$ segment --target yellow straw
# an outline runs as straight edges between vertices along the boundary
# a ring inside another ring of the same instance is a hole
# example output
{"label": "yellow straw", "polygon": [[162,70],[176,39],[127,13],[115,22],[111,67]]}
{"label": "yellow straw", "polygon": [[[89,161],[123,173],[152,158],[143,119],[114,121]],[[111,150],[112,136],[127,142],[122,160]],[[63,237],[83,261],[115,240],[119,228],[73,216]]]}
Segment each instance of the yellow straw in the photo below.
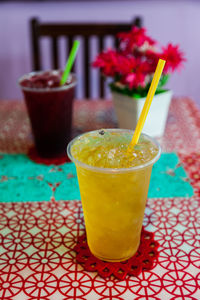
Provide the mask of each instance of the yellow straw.
{"label": "yellow straw", "polygon": [[133,147],[137,144],[141,133],[147,116],[156,90],[158,84],[163,70],[164,66],[166,62],[165,60],[159,59],[154,75],[154,76],[151,83],[146,99],[141,113],[135,130],[133,137],[128,149],[129,150],[133,149]]}

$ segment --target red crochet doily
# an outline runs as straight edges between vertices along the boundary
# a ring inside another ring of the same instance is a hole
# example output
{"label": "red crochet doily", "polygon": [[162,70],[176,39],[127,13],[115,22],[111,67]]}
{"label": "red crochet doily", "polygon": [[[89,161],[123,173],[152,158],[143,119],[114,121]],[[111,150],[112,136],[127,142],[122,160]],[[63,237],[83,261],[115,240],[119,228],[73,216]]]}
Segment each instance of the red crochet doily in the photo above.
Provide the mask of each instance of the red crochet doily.
{"label": "red crochet doily", "polygon": [[59,157],[49,158],[43,158],[39,156],[35,147],[31,147],[28,151],[28,154],[29,158],[37,163],[48,165],[52,165],[52,164],[56,165],[60,165],[66,163],[66,162],[70,162],[70,160],[67,155],[67,154],[63,156]]}
{"label": "red crochet doily", "polygon": [[76,253],[76,261],[81,264],[86,271],[93,272],[97,272],[100,276],[104,278],[108,277],[113,276],[122,281],[127,275],[131,276],[138,276],[142,270],[149,270],[153,268],[157,262],[158,254],[158,250],[159,244],[154,239],[154,234],[143,229],[142,231],[140,245],[138,250],[136,254],[128,260],[121,262],[106,262],[99,259],[94,256],[90,251],[87,243],[86,234],[83,235],[79,238],[74,250]]}

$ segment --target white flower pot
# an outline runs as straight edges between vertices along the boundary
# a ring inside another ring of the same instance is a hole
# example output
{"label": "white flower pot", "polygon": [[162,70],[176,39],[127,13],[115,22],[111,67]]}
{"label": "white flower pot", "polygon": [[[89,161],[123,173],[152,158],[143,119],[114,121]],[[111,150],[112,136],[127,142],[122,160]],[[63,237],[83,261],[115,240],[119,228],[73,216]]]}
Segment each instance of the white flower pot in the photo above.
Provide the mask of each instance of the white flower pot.
{"label": "white flower pot", "polygon": [[[172,96],[172,91],[168,90],[167,91],[154,96],[150,109],[143,128],[142,132],[154,137],[161,137],[164,133],[168,112]],[[112,97],[117,118],[119,127],[125,129],[135,129],[138,120],[140,115],[146,98],[135,99],[125,95],[112,91]]]}

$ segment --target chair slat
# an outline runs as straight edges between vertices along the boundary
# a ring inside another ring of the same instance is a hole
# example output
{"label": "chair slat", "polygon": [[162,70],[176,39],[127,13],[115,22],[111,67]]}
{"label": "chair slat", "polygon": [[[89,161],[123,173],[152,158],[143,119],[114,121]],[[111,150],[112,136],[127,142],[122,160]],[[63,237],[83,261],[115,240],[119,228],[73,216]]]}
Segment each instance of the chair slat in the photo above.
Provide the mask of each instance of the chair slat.
{"label": "chair slat", "polygon": [[118,38],[114,38],[114,45],[117,50],[119,47],[119,39]]}
{"label": "chair slat", "polygon": [[90,74],[89,70],[90,64],[89,66],[90,62],[89,60],[90,56],[89,39],[90,38],[86,37],[84,39],[84,73],[85,89],[85,97],[88,99],[90,95],[89,84],[89,80],[90,80],[89,76]]}
{"label": "chair slat", "polygon": [[31,21],[30,25],[31,37],[31,42],[32,60],[32,69],[36,71],[41,69],[40,52],[40,48],[39,37],[40,39],[39,32],[39,23],[37,19],[35,18],[34,17]]}
{"label": "chair slat", "polygon": [[51,44],[52,42],[51,48],[52,62],[52,66],[54,69],[58,69],[59,68],[58,61],[58,38],[56,37],[52,37]]}
{"label": "chair slat", "polygon": [[130,28],[131,24],[125,23],[119,23],[115,24],[107,23],[100,24],[92,23],[75,23],[77,24],[70,23],[66,24],[58,23],[45,23],[47,22],[40,24],[40,35],[47,36],[64,36],[69,35],[73,36],[78,35],[85,37],[90,37],[91,35],[95,35],[99,36],[107,34],[111,35],[115,35],[117,32],[122,31],[126,31],[130,30]]}

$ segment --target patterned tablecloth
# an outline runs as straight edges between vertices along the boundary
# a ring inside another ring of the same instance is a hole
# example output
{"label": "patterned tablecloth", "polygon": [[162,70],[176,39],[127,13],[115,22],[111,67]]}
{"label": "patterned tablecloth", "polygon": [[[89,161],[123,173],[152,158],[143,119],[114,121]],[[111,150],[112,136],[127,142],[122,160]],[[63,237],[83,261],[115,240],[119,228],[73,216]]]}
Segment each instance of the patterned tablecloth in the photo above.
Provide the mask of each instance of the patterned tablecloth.
{"label": "patterned tablecloth", "polygon": [[[66,299],[89,300],[130,300],[134,299],[165,300],[200,299],[200,144],[200,113],[191,100],[187,99],[174,99],[171,104],[166,131],[160,142],[165,152],[153,170],[144,223],[146,229],[155,233],[155,238],[160,244],[158,262],[151,271],[144,271],[137,277],[127,277],[123,282],[113,278],[103,279],[96,274],[84,271],[82,267],[76,263],[73,248],[79,236],[84,233],[84,224],[74,165],[70,163],[59,166],[45,166],[33,163],[25,155],[32,143],[28,118],[23,104],[18,102],[0,102],[0,248],[0,299],[24,300],[39,299],[62,300]],[[74,117],[74,135],[89,130],[98,128],[115,127],[116,123],[111,101],[87,102],[75,102]]]}

